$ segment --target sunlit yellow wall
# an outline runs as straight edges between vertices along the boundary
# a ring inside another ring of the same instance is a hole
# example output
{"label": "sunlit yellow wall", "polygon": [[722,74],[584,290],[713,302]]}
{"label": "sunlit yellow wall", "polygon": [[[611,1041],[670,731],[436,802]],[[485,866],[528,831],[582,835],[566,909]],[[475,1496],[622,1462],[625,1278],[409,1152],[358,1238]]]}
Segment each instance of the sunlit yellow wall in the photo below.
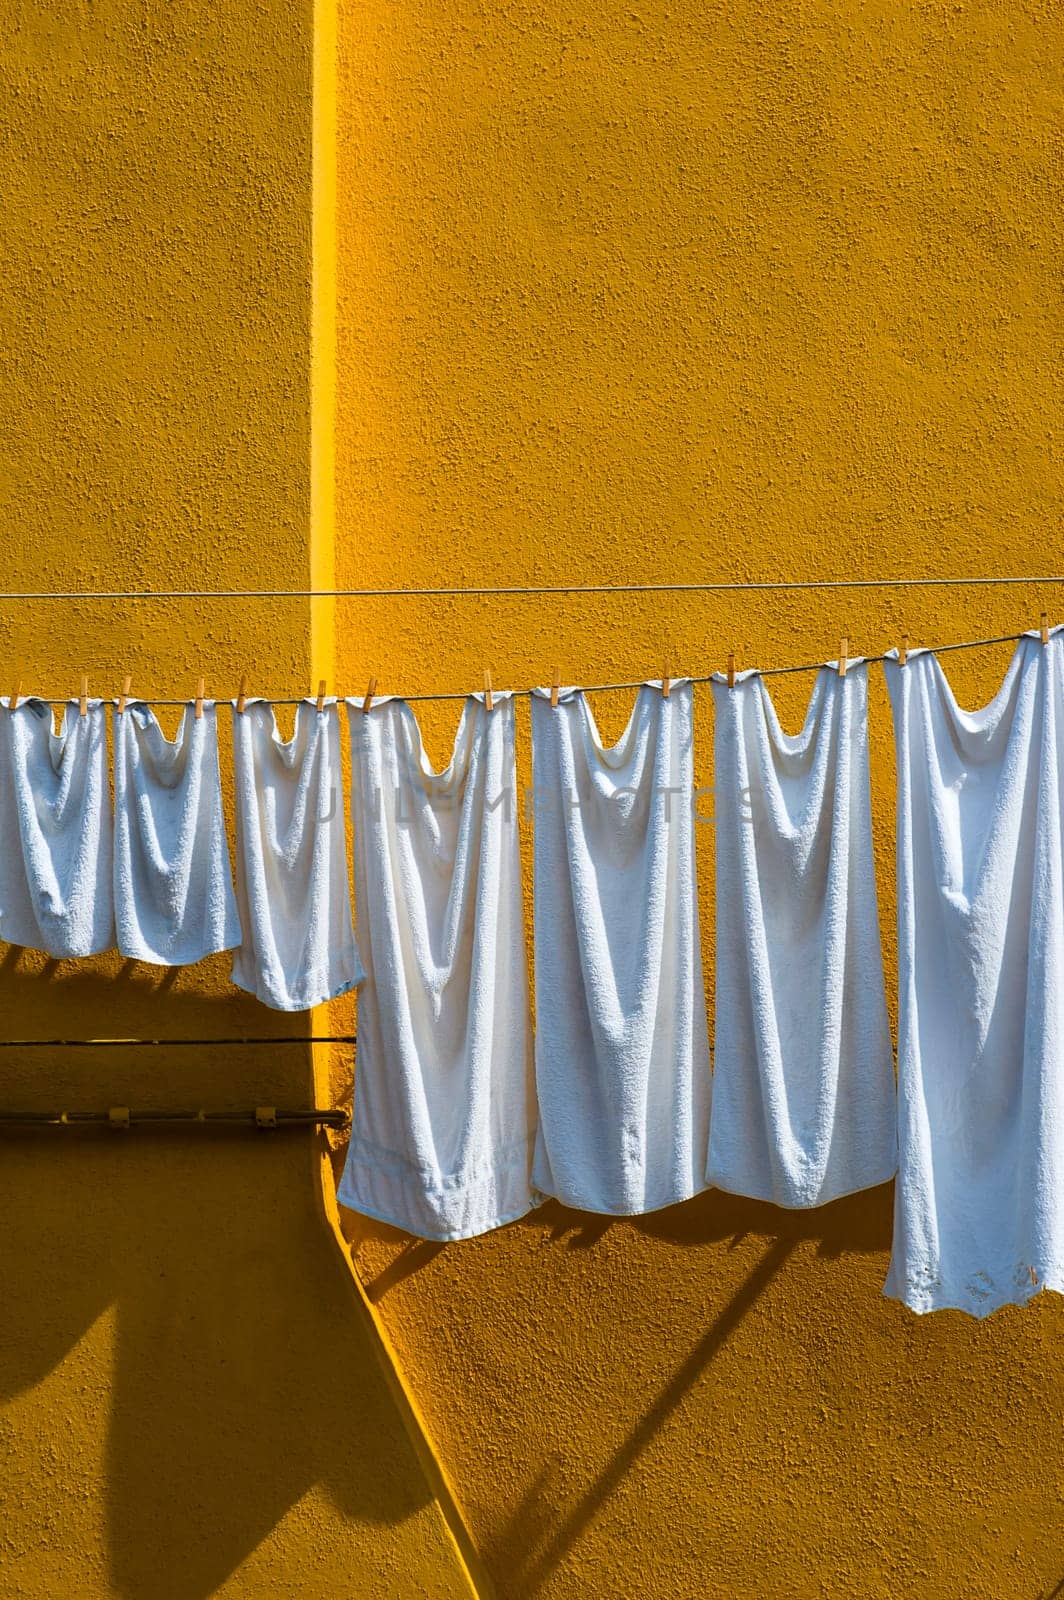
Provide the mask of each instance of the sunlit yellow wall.
{"label": "sunlit yellow wall", "polygon": [[[338,579],[351,585],[510,584],[1047,572],[1061,569],[1059,333],[1063,12],[1053,5],[589,3],[341,2]],[[755,1596],[1047,1596],[1064,1580],[1061,1528],[1062,1306],[1049,1298],[978,1325],[950,1312],[920,1321],[880,1296],[890,1238],[890,1193],[883,1189],[802,1217],[716,1194],[629,1224],[557,1209],[476,1242],[426,1247],[352,1218],[351,1239],[503,1596],[562,1600]],[[606,680],[722,666],[825,659],[847,633],[853,652],[878,652],[907,632],[914,644],[1015,632],[1064,607],[1059,591],[981,589],[779,595],[346,602],[338,615],[339,673],[353,693],[374,673],[387,691],[476,688],[487,664],[497,685]],[[890,726],[879,670],[873,669],[872,715],[883,928],[892,946]],[[946,658],[963,699],[987,698],[1008,658],[1004,647]],[[712,978],[711,832],[699,830],[708,979]],[[453,706],[425,711],[431,753],[443,759],[458,716]],[[777,681],[784,721],[797,726],[810,679]],[[699,690],[699,765],[711,773],[710,697]],[[595,700],[610,736],[622,727],[630,696]]]}
{"label": "sunlit yellow wall", "polygon": [[[5,178],[0,237],[4,340],[2,589],[306,587],[310,571],[312,22],[310,3],[19,4],[0,44],[0,132]],[[199,1600],[204,1597],[466,1596],[469,1586],[381,1365],[370,1320],[322,1213],[311,1133],[55,1132],[0,1136],[0,1596],[45,1600]],[[283,1049],[0,1053],[2,1108],[307,1106],[312,1095],[304,1019],[272,1014],[229,987],[227,958],[176,973],[116,960],[61,964],[0,946],[3,1037],[294,1035]],[[306,602],[253,605],[0,604],[0,688],[67,696],[87,669],[91,690],[113,695],[128,672],[138,693],[185,696],[205,672],[209,694],[231,695],[243,670],[265,691],[305,693],[313,672]]]}

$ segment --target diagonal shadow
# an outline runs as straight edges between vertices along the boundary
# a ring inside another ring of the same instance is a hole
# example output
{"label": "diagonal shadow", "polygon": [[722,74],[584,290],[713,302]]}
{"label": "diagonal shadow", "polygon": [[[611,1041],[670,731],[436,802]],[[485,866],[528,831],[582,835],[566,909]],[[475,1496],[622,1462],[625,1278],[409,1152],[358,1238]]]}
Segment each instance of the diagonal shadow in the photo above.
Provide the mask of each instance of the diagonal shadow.
{"label": "diagonal shadow", "polygon": [[[690,1391],[745,1315],[791,1256],[797,1242],[792,1238],[776,1238],[739,1289],[633,1429],[592,1486],[546,1544],[535,1553],[539,1539],[523,1540],[529,1556],[512,1576],[522,1593],[533,1594],[563,1557],[574,1546],[683,1397]],[[529,1494],[499,1540],[500,1546],[514,1548],[513,1536],[519,1522],[532,1520],[534,1513]],[[545,1480],[543,1473],[536,1487]]]}
{"label": "diagonal shadow", "polygon": [[[121,1135],[97,1128],[9,1128],[0,1134],[0,1274],[5,1300],[0,1326],[0,1430],[16,1402],[52,1376],[76,1397],[86,1373],[110,1406],[100,1464],[84,1469],[100,1513],[99,1549],[80,1556],[98,1560],[121,1600],[208,1600],[318,1485],[326,1508],[307,1513],[344,1534],[331,1557],[341,1592],[383,1593],[396,1563],[412,1550],[405,1528],[433,1496],[381,1367],[377,1332],[318,1209],[316,1153],[306,1130],[138,1127]],[[305,1017],[294,1017],[292,1040],[280,1047],[0,1051],[0,1100],[14,1109],[277,1104],[305,1105],[313,1089]],[[168,1038],[262,1033],[262,1018],[251,997],[173,990],[162,1000],[153,975],[109,965],[105,973],[50,966],[28,953],[0,963],[0,992],[28,1037],[100,1035],[119,1017],[124,1031]],[[26,1514],[5,1521],[0,1594],[15,1593],[15,1578],[34,1561],[35,1507],[56,1489],[54,1471],[25,1431],[15,1436]],[[275,1560],[297,1561],[308,1534],[295,1519],[276,1536]],[[60,1434],[76,1444],[95,1423],[76,1398]],[[90,1330],[112,1306],[114,1334],[104,1346]]]}
{"label": "diagonal shadow", "polygon": [[371,1280],[363,1284],[367,1297],[374,1304],[380,1301],[387,1292],[397,1284],[429,1264],[446,1247],[444,1242],[422,1239],[411,1239],[387,1266]]}

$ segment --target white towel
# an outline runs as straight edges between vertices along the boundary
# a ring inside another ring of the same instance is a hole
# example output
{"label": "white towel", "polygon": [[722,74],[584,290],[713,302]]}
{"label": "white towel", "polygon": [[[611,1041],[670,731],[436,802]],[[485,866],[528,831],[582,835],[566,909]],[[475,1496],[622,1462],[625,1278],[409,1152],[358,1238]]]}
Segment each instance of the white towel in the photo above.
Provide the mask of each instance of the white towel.
{"label": "white towel", "polygon": [[65,705],[61,733],[54,733],[52,705],[38,699],[24,699],[12,714],[5,708],[0,717],[0,815],[9,820],[0,858],[0,937],[14,944],[40,949],[57,958],[88,956],[109,949],[114,943],[111,798],[107,758],[106,715],[102,701],[89,699],[85,717],[80,716],[78,700]]}
{"label": "white towel", "polygon": [[716,968],[713,1104],[707,1177],[716,1187],[791,1208],[813,1207],[889,1180],[896,1168],[896,1113],[893,1056],[885,994],[873,856],[868,753],[866,664],[852,661],[844,678],[832,667],[818,673],[801,733],[791,737],[782,730],[764,679],[755,671],[738,674],[733,688],[715,674]]}
{"label": "white towel", "polygon": [[455,1239],[483,1232],[526,1213],[535,1202],[529,1183],[535,1115],[517,828],[513,701],[498,692],[490,714],[478,695],[465,702],[451,763],[437,775],[428,762],[414,712],[402,700],[376,699],[368,715],[350,701],[357,931],[368,978],[359,994],[353,1132],[338,1197],[346,1205],[430,1239]]}
{"label": "white towel", "polygon": [[167,740],[152,710],[142,702],[130,702],[122,714],[114,713],[115,848],[114,869],[115,912],[119,950],[127,957],[165,965],[184,965],[239,943],[240,927],[224,824],[217,749],[216,707],[213,701],[203,701],[202,717],[196,719],[192,702],[186,706],[175,741]]}
{"label": "white towel", "polygon": [[298,705],[292,739],[282,741],[271,705],[249,698],[242,713],[233,708],[234,777],[236,808],[236,885],[243,939],[233,958],[232,981],[272,1008],[287,1011],[305,1010],[351,990],[364,976],[354,939],[348,881],[340,745],[340,722],[336,700],[327,698],[320,713],[312,699]]}
{"label": "white towel", "polygon": [[912,651],[906,666],[885,663],[895,722],[898,778],[899,1026],[899,1161],[893,1254],[885,1291],[921,1312],[952,1306],[982,1317],[1005,1303],[1023,1303],[1043,1288],[1064,1289],[1064,639],[1057,629],[1045,647],[1033,633],[1020,641],[998,694],[980,711],[961,710],[934,655]]}
{"label": "white towel", "polygon": [[627,728],[616,745],[605,749],[583,691],[564,689],[555,708],[546,689],[533,692],[536,1071],[541,1120],[533,1177],[538,1188],[577,1208],[608,1214],[638,1214],[680,1202],[704,1188],[711,1084],[694,859],[692,687],[680,679],[665,699],[658,685],[641,686]]}

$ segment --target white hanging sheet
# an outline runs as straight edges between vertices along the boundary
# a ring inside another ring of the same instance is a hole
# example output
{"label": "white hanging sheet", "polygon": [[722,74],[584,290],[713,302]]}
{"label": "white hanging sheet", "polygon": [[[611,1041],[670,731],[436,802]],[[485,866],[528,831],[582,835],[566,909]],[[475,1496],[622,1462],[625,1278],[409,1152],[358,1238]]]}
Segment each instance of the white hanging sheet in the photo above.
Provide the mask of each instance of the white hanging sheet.
{"label": "white hanging sheet", "polygon": [[165,965],[185,965],[239,944],[241,933],[225,830],[219,772],[215,702],[205,700],[198,719],[191,701],[185,708],[175,740],[167,739],[149,705],[133,700],[113,720],[115,804],[114,898],[119,950],[127,957]]}
{"label": "white hanging sheet", "polygon": [[884,663],[894,713],[898,777],[897,824],[899,928],[899,1159],[893,1254],[885,1290],[921,1313],[952,1306],[982,1317],[1005,1303],[1024,1303],[1043,1287],[1064,1290],[1064,711],[1064,638],[1058,628],[1044,647],[1035,633],[1020,640],[999,693],[979,711],[961,709],[934,654],[912,651],[905,666]]}
{"label": "white hanging sheet", "polygon": [[455,1239],[478,1234],[525,1214],[536,1201],[530,1182],[535,1109],[517,827],[513,700],[497,691],[491,713],[477,694],[465,701],[451,762],[439,773],[428,762],[414,711],[402,700],[378,698],[366,714],[358,701],[349,701],[358,939],[368,978],[359,996],[352,1134],[338,1197],[344,1204],[430,1239]]}
{"label": "white hanging sheet", "polygon": [[553,708],[548,690],[533,691],[532,712],[535,816],[534,875],[536,1070],[541,1123],[533,1175],[538,1188],[571,1206],[608,1214],[635,1214],[669,1206],[704,1189],[711,1083],[695,872],[693,804],[693,699],[690,681],[676,680],[667,699],[655,683],[640,687],[626,731],[612,748],[603,746],[586,696],[578,689],[564,689]]}
{"label": "white hanging sheet", "polygon": [[233,741],[237,839],[236,885],[243,939],[234,953],[232,981],[270,1007],[285,1011],[306,1010],[352,989],[364,976],[354,938],[347,861],[342,783],[339,710],[335,699],[325,699],[321,712],[312,698],[297,705],[292,738],[282,740],[273,708],[263,700],[247,699],[242,713],[233,708]]}
{"label": "white hanging sheet", "polygon": [[733,686],[715,676],[716,959],[714,1081],[708,1178],[716,1187],[793,1208],[808,1208],[889,1180],[896,1168],[896,1113],[893,1055],[886,1004],[874,867],[868,755],[867,666],[854,660],[843,678],[833,666],[818,672],[802,730],[793,737],[782,730],[767,685],[758,672],[739,673]]}
{"label": "white hanging sheet", "polygon": [[8,835],[0,855],[0,937],[12,943],[38,949],[56,958],[89,956],[111,948],[115,940],[112,889],[112,819],[104,702],[90,699],[82,717],[77,699],[64,705],[61,732],[53,732],[53,707],[39,698],[21,699],[12,714],[6,699],[0,722],[0,814],[8,819]]}

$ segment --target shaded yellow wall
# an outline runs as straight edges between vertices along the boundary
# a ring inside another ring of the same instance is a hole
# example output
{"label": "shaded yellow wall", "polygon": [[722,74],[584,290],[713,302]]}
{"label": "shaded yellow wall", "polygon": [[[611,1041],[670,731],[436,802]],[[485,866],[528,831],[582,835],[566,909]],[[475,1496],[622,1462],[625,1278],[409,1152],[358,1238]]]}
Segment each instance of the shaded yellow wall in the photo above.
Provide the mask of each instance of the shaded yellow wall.
{"label": "shaded yellow wall", "polygon": [[[310,3],[20,4],[0,50],[0,134],[5,178],[0,240],[4,308],[3,439],[3,589],[306,587],[310,576],[312,24]],[[471,1587],[382,1361],[374,1329],[323,1211],[313,1134],[136,1130],[127,1135],[50,1131],[0,1136],[0,1594],[54,1600],[198,1600],[202,1597],[467,1596]],[[118,961],[60,963],[0,946],[0,997],[4,1036],[293,1034],[293,1045],[273,1050],[0,1053],[0,1104],[6,1108],[307,1106],[314,1094],[304,1018],[274,1015],[230,987],[228,957],[178,972]],[[201,671],[212,693],[231,695],[242,671],[268,692],[305,693],[312,676],[309,608],[305,602],[244,605],[0,604],[0,689],[69,695],[86,669],[93,690],[113,695],[127,672],[147,696],[190,694]]]}
{"label": "shaded yellow wall", "polygon": [[[1060,569],[1059,162],[1064,13],[1048,4],[965,6],[578,4],[340,3],[338,580],[352,586],[1033,573]],[[705,1596],[1049,1596],[1064,1579],[1061,1533],[1062,1306],[1049,1297],[980,1325],[948,1312],[921,1321],[880,1296],[890,1238],[890,1192],[882,1189],[803,1216],[716,1194],[632,1223],[577,1215],[555,1206],[482,1240],[437,1247],[349,1217],[352,1244],[502,1595],[567,1600]],[[784,595],[343,602],[338,615],[338,672],[348,692],[477,688],[486,664],[500,687],[563,679],[590,682],[687,670],[825,659],[847,633],[853,652],[1014,632],[1062,612],[1059,591],[941,590]],[[894,986],[890,723],[878,668],[873,670],[872,713],[882,912]],[[1001,677],[1007,648],[947,658],[963,699],[987,698]],[[712,973],[711,830],[699,830],[707,977]],[[429,748],[441,760],[457,723],[454,705],[424,710]],[[786,724],[798,725],[810,679],[774,683]],[[711,777],[710,697],[699,690],[699,766]],[[630,696],[595,700],[610,736],[621,730]]]}

